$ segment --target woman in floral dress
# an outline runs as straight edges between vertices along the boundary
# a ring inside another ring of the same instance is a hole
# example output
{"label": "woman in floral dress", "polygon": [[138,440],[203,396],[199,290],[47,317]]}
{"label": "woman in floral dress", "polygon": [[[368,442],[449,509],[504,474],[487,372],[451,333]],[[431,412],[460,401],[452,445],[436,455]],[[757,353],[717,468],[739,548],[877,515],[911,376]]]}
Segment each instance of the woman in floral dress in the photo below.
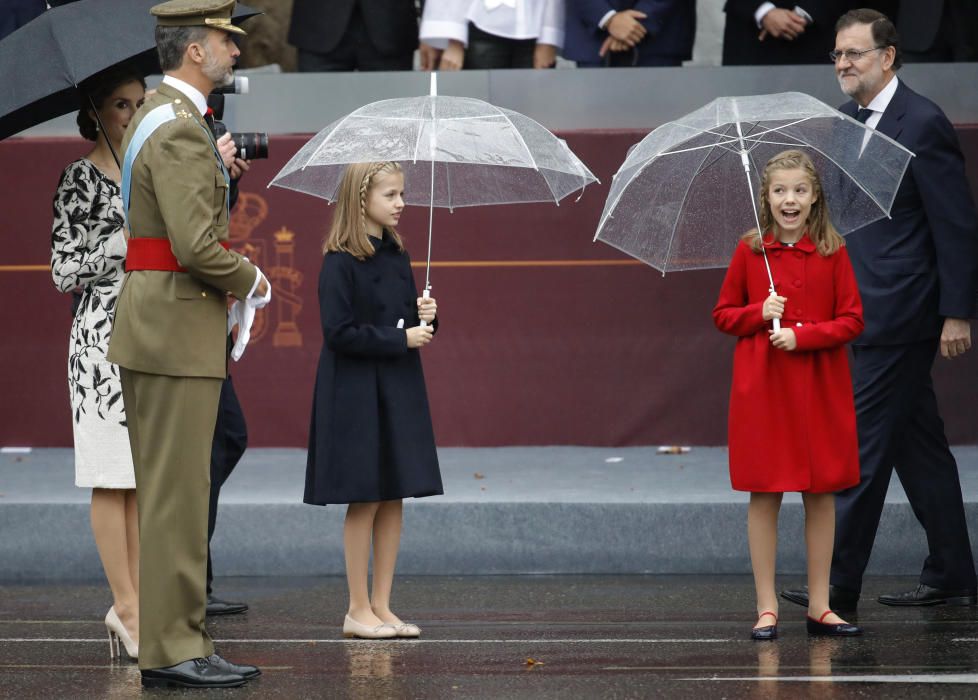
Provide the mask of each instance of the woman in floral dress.
{"label": "woman in floral dress", "polygon": [[[90,153],[68,165],[62,174],[54,200],[51,267],[54,283],[61,292],[81,291],[81,299],[72,324],[68,352],[68,385],[72,411],[75,458],[76,486],[92,489],[91,522],[95,540],[114,601],[106,617],[112,655],[119,655],[121,639],[130,658],[138,655],[138,526],[134,470],[117,365],[108,362],[106,356],[116,303],[123,277],[128,238],[120,193],[121,172],[109,146],[121,157],[121,144],[127,125],[145,98],[145,83],[140,75],[124,68],[105,72],[82,85],[82,106],[77,119],[81,135],[95,144]],[[100,126],[92,106],[99,111]]]}

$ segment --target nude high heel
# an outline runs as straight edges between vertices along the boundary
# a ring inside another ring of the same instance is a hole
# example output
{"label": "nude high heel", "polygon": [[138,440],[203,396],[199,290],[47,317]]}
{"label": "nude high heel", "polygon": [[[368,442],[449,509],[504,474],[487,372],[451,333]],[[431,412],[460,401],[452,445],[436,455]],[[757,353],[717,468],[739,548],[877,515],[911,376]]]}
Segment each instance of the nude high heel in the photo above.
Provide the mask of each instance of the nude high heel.
{"label": "nude high heel", "polygon": [[120,640],[130,660],[138,660],[138,644],[131,637],[115,611],[113,606],[108,612],[105,618],[105,624],[109,635],[110,647],[110,659],[121,658]]}

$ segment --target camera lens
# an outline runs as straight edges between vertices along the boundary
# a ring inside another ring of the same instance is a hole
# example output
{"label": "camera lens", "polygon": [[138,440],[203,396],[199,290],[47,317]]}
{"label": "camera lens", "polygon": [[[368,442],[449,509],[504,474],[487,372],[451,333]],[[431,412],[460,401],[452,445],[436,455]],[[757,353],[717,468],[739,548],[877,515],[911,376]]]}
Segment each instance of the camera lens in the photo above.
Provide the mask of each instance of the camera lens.
{"label": "camera lens", "polygon": [[268,159],[268,137],[267,133],[255,132],[250,133],[232,133],[232,138],[237,147],[237,157],[245,160]]}

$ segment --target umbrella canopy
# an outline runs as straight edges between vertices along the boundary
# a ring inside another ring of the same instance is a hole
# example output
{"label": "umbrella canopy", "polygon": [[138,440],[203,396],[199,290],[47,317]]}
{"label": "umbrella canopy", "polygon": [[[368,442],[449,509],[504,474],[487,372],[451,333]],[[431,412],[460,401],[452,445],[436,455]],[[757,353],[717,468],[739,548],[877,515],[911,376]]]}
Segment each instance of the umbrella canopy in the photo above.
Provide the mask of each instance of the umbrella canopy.
{"label": "umbrella canopy", "polygon": [[432,95],[425,97],[390,99],[368,104],[324,128],[296,153],[270,184],[334,201],[346,165],[359,162],[397,161],[405,172],[407,186],[406,204],[452,208],[482,205],[558,201],[598,180],[564,142],[534,120],[519,113],[472,98]]}
{"label": "umbrella canopy", "polygon": [[811,157],[820,176],[832,223],[844,235],[888,215],[912,153],[891,139],[810,96],[792,92],[767,95],[720,98],[678,120],[661,125],[632,149],[614,178],[595,237],[661,271],[726,267],[742,234],[758,226],[756,206],[761,174],[768,159],[785,149],[801,149]]}
{"label": "umbrella canopy", "polygon": [[[3,89],[0,93],[0,140],[35,125],[76,110],[79,106],[78,85],[84,80],[118,63],[130,60],[146,75],[160,71],[155,46],[155,19],[148,10],[161,0],[81,0],[52,8],[0,41],[0,64],[3,68]],[[238,4],[232,20],[237,23],[260,12]]]}
{"label": "umbrella canopy", "polygon": [[565,143],[540,124],[526,116],[477,99],[437,95],[437,74],[432,72],[430,94],[426,97],[392,99],[371,103],[328,125],[303,146],[269,184],[310,194],[334,203],[347,164],[366,162],[398,161],[407,180],[405,203],[429,206],[429,234],[425,291],[427,297],[430,281],[433,207],[450,208],[492,204],[555,202],[598,180]]}

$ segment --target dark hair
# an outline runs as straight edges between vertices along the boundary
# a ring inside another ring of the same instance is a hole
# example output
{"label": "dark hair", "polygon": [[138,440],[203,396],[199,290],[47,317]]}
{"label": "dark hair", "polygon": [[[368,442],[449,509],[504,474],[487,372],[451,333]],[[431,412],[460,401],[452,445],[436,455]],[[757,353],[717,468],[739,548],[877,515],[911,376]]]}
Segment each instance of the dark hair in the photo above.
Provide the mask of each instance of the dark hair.
{"label": "dark hair", "polygon": [[882,48],[893,46],[895,53],[892,69],[896,72],[902,65],[902,57],[899,36],[893,22],[884,14],[872,9],[863,8],[849,11],[840,17],[835,26],[836,33],[857,24],[870,24],[875,47]]}
{"label": "dark hair", "polygon": [[161,71],[165,72],[178,69],[182,64],[184,54],[191,43],[199,43],[205,40],[209,31],[207,26],[157,26],[155,32],[156,43]]}
{"label": "dark hair", "polygon": [[83,81],[80,86],[80,99],[79,110],[76,120],[81,136],[89,141],[96,141],[98,132],[97,122],[89,113],[93,106],[97,110],[101,110],[107,100],[116,89],[122,85],[135,81],[139,82],[145,91],[146,85],[145,80],[141,73],[132,66],[123,64],[109,68]]}

